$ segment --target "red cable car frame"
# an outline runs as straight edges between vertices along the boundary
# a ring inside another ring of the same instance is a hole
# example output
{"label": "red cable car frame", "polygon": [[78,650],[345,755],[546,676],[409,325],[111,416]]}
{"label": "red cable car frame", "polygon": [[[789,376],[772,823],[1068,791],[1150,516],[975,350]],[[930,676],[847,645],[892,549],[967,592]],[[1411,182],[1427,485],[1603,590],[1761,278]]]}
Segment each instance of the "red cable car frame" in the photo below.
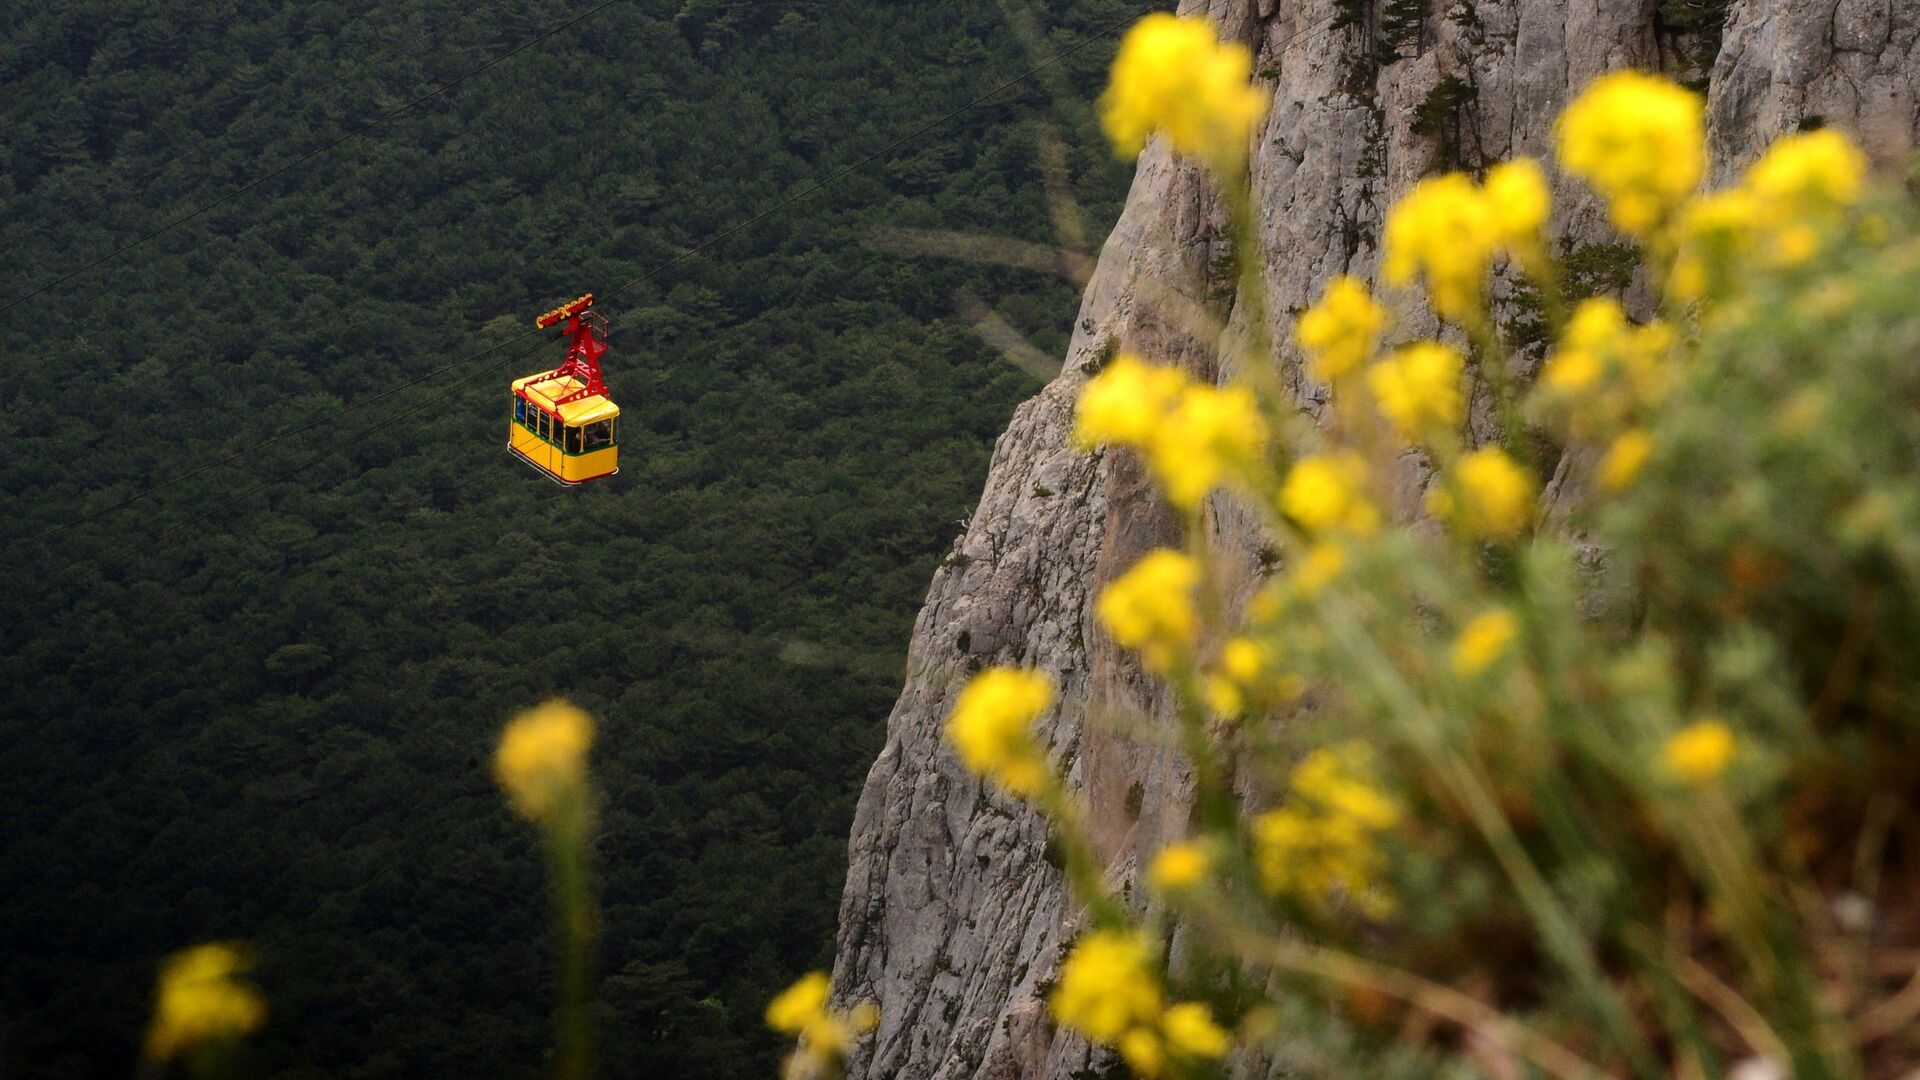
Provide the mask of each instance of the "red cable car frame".
{"label": "red cable car frame", "polygon": [[608,350],[609,321],[592,310],[593,294],[587,294],[537,317],[536,327],[542,329],[564,322],[562,333],[569,343],[563,363],[554,369],[513,381],[514,402],[508,444],[510,452],[544,475],[562,485],[573,486],[614,475],[618,471],[617,426],[619,410],[610,397],[602,376],[601,360]]}

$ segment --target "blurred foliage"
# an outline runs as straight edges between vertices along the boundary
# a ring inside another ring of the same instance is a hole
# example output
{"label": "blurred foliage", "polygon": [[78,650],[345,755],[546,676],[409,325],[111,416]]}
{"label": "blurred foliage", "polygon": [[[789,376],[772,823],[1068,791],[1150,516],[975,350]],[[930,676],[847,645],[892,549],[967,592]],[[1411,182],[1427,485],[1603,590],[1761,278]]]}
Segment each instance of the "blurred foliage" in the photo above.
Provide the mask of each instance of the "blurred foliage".
{"label": "blurred foliage", "polygon": [[[1028,83],[601,306],[616,327],[608,379],[625,412],[621,475],[577,492],[559,490],[504,454],[508,377],[554,362],[557,348],[506,367],[505,352],[416,388],[407,383],[520,330],[553,302],[627,281],[967,100],[1033,62],[995,2],[648,0],[611,8],[0,319],[10,378],[0,393],[0,508],[11,542],[378,392],[396,396],[9,556],[0,691],[10,790],[0,809],[0,1072],[10,1077],[125,1076],[136,1051],[155,964],[189,941],[246,936],[274,1010],[249,1064],[273,1077],[528,1076],[541,1058],[552,987],[541,924],[539,851],[490,791],[485,762],[492,734],[513,710],[563,692],[605,720],[595,769],[610,797],[597,837],[606,922],[596,996],[610,1075],[731,1077],[767,1072],[777,1049],[757,1018],[786,973],[829,957],[853,798],[880,738],[916,603],[983,477],[991,441],[1034,380],[998,359],[951,311],[958,288],[986,298],[1041,349],[1059,355],[1075,302],[1071,286],[1028,273],[885,254],[859,244],[860,230],[884,226],[1043,238],[1050,230],[1036,147],[1055,101]],[[579,14],[584,3],[62,3],[0,10],[0,298],[19,296]],[[1126,176],[1070,109],[1068,169],[1095,222],[1111,221]],[[1072,0],[1044,12],[1055,45],[1108,25],[1123,4]],[[1104,41],[1061,65],[1060,84],[1085,92],[1112,51]],[[307,456],[365,425],[372,433],[292,476]]]}

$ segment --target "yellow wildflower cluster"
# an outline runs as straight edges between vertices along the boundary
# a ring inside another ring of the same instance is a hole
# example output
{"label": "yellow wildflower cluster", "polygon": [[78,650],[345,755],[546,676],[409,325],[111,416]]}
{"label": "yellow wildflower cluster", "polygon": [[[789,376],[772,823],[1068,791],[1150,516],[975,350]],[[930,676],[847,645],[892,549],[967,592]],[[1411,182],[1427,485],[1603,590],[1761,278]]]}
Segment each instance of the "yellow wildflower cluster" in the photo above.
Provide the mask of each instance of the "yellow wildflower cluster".
{"label": "yellow wildflower cluster", "polygon": [[1308,359],[1309,374],[1322,382],[1333,383],[1356,370],[1370,358],[1389,322],[1388,312],[1373,299],[1364,283],[1348,275],[1339,275],[1331,281],[1318,302],[1301,314],[1296,326],[1296,336]]}
{"label": "yellow wildflower cluster", "polygon": [[1294,464],[1283,483],[1279,498],[1280,509],[1307,533],[1316,536],[1340,533],[1364,536],[1377,532],[1381,521],[1380,513],[1366,495],[1367,470],[1363,459],[1351,451],[1304,457]]}
{"label": "yellow wildflower cluster", "polygon": [[1221,42],[1211,21],[1156,12],[1138,21],[1123,39],[1112,68],[1110,85],[1098,102],[1103,128],[1116,147],[1129,158],[1138,154],[1153,133],[1163,134],[1175,152],[1201,160],[1222,177],[1236,176],[1244,169],[1253,129],[1269,107],[1267,93],[1250,85],[1252,54],[1243,44]]}
{"label": "yellow wildflower cluster", "polygon": [[1621,434],[1613,440],[1599,462],[1596,471],[1598,482],[1605,491],[1619,491],[1629,487],[1639,475],[1652,453],[1652,437],[1642,428],[1633,428]]}
{"label": "yellow wildflower cluster", "polygon": [[1423,278],[1433,307],[1442,316],[1459,323],[1480,319],[1485,276],[1494,258],[1504,251],[1531,265],[1544,257],[1544,228],[1551,209],[1549,192],[1538,164],[1528,159],[1516,159],[1491,168],[1484,186],[1459,171],[1420,181],[1390,212],[1385,226],[1383,274],[1388,282],[1401,286]]}
{"label": "yellow wildflower cluster", "polygon": [[1540,163],[1528,158],[1515,158],[1495,165],[1487,171],[1480,196],[1488,209],[1496,241],[1505,252],[1525,266],[1537,266],[1546,256],[1545,233],[1551,210],[1551,195]]}
{"label": "yellow wildflower cluster", "polygon": [[1826,129],[1784,137],[1774,143],[1735,188],[1694,199],[1678,216],[1675,239],[1678,250],[1669,282],[1674,295],[1693,301],[1723,292],[1755,253],[1776,265],[1793,265],[1804,261],[1819,249],[1824,230],[1831,230],[1840,212],[1857,204],[1864,192],[1867,157],[1838,131]]}
{"label": "yellow wildflower cluster", "polygon": [[579,796],[585,786],[585,755],[594,738],[594,721],[585,713],[566,701],[554,700],[517,715],[504,730],[494,759],[494,774],[517,812],[534,822],[547,822],[565,801]]}
{"label": "yellow wildflower cluster", "polygon": [[1430,441],[1457,427],[1465,410],[1461,384],[1465,358],[1456,350],[1434,341],[1418,341],[1400,349],[1368,370],[1368,385],[1379,408],[1403,439],[1412,444]]}
{"label": "yellow wildflower cluster", "polygon": [[1074,433],[1076,445],[1088,450],[1107,444],[1145,447],[1182,394],[1189,380],[1178,368],[1147,363],[1133,353],[1120,353],[1083,387],[1077,402]]}
{"label": "yellow wildflower cluster", "polygon": [[1121,354],[1082,390],[1076,413],[1075,440],[1083,449],[1111,443],[1141,449],[1155,478],[1174,504],[1188,510],[1258,457],[1268,436],[1252,392],[1241,386],[1218,387],[1192,380],[1176,368],[1147,364],[1131,354]]}
{"label": "yellow wildflower cluster", "polygon": [[1140,651],[1144,667],[1155,673],[1168,673],[1190,651],[1198,629],[1194,594],[1201,581],[1201,567],[1195,559],[1181,552],[1163,548],[1152,551],[1102,591],[1096,603],[1097,617],[1119,645]]}
{"label": "yellow wildflower cluster", "polygon": [[1256,856],[1264,887],[1276,895],[1288,895],[1313,904],[1324,904],[1341,894],[1370,917],[1384,917],[1392,905],[1378,883],[1386,858],[1379,845],[1379,835],[1397,824],[1401,813],[1398,803],[1379,789],[1372,774],[1371,748],[1360,742],[1315,750],[1291,771],[1291,796],[1285,805],[1257,816],[1252,826]]}
{"label": "yellow wildflower cluster", "polygon": [[1509,539],[1519,534],[1529,526],[1533,518],[1537,488],[1532,476],[1503,450],[1489,446],[1470,451],[1453,467],[1451,488],[1437,492],[1429,507],[1437,517],[1449,519],[1467,534],[1484,539]]}
{"label": "yellow wildflower cluster", "polygon": [[1243,386],[1214,387],[1206,384],[1192,384],[1184,392],[1149,445],[1149,467],[1173,504],[1190,510],[1242,466],[1256,459],[1267,439],[1267,431],[1252,392]]}
{"label": "yellow wildflower cluster", "polygon": [[1333,541],[1320,541],[1309,546],[1304,556],[1287,581],[1293,596],[1305,599],[1316,596],[1336,580],[1347,569],[1347,557],[1344,549]]}
{"label": "yellow wildflower cluster", "polygon": [[1687,203],[1677,215],[1673,232],[1679,246],[1667,284],[1672,295],[1692,302],[1725,291],[1737,269],[1750,255],[1761,212],[1750,192],[1738,187],[1701,196]]}
{"label": "yellow wildflower cluster", "polygon": [[1475,616],[1461,631],[1451,651],[1450,660],[1454,671],[1464,677],[1473,677],[1483,672],[1507,654],[1520,632],[1519,620],[1513,612],[1504,608],[1497,608]]}
{"label": "yellow wildflower cluster", "polygon": [[1055,692],[1050,678],[1039,672],[995,666],[977,674],[959,694],[947,725],[947,735],[963,762],[971,770],[994,781],[1016,795],[1031,796],[1043,790],[1051,776],[1044,754],[1030,727],[1052,704]]}
{"label": "yellow wildflower cluster", "polygon": [[1243,636],[1236,636],[1228,640],[1221,649],[1217,662],[1206,678],[1203,687],[1209,706],[1221,717],[1231,719],[1239,717],[1249,706],[1279,701],[1290,701],[1298,697],[1304,688],[1298,676],[1278,670],[1273,653],[1273,645]]}
{"label": "yellow wildflower cluster", "polygon": [[1747,173],[1743,184],[1770,214],[1822,216],[1856,204],[1863,194],[1867,162],[1865,155],[1842,133],[1832,128],[1790,135],[1775,141]]}
{"label": "yellow wildflower cluster", "polygon": [[1618,301],[1600,296],[1582,301],[1571,315],[1554,352],[1543,369],[1540,382],[1541,399],[1551,410],[1566,413],[1574,435],[1591,438],[1622,430],[1639,413],[1658,402],[1671,384],[1670,356],[1677,338],[1670,324],[1658,321],[1641,326],[1632,325]]}
{"label": "yellow wildflower cluster", "polygon": [[1206,1006],[1193,1001],[1166,1006],[1147,938],[1138,931],[1098,930],[1080,939],[1064,963],[1048,1005],[1057,1021],[1099,1044],[1116,1047],[1136,1075],[1151,1078],[1163,1075],[1170,1061],[1202,1061],[1220,1058],[1230,1048],[1231,1038],[1215,1021]]}
{"label": "yellow wildflower cluster", "polygon": [[825,973],[816,971],[802,977],[770,1002],[765,1013],[766,1023],[775,1031],[798,1038],[798,1045],[786,1061],[782,1074],[785,1080],[811,1080],[829,1076],[850,1051],[855,1038],[873,1029],[878,1019],[877,1007],[867,1002],[842,1015],[829,1009],[830,979]]}
{"label": "yellow wildflower cluster", "polygon": [[207,1045],[252,1033],[264,1022],[267,1010],[263,996],[254,988],[237,980],[247,965],[241,951],[231,944],[209,943],[184,950],[166,959],[159,976],[155,1011],[143,1050],[148,1061],[167,1062]]}
{"label": "yellow wildflower cluster", "polygon": [[1204,880],[1211,866],[1211,860],[1205,849],[1196,843],[1185,842],[1169,845],[1158,852],[1149,866],[1148,877],[1150,884],[1157,890],[1164,893],[1175,892],[1193,888]]}
{"label": "yellow wildflower cluster", "polygon": [[1607,200],[1612,223],[1623,232],[1642,239],[1651,236],[1696,189],[1705,170],[1704,107],[1699,96],[1663,78],[1634,71],[1621,71],[1597,78],[1561,114],[1556,129],[1558,158],[1567,171],[1586,180]]}
{"label": "yellow wildflower cluster", "polygon": [[1708,718],[1691,724],[1670,736],[1663,747],[1662,762],[1669,774],[1687,783],[1699,785],[1713,781],[1722,773],[1735,756],[1737,747],[1734,734],[1724,722]]}

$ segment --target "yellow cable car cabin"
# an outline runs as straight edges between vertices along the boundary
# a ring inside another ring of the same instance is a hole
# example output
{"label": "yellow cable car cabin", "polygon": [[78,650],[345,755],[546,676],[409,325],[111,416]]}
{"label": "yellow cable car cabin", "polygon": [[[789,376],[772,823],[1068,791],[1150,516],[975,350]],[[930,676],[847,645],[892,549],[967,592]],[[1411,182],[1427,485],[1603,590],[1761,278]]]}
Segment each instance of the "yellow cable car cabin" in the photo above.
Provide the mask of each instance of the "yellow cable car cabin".
{"label": "yellow cable car cabin", "polygon": [[594,299],[589,294],[539,317],[535,326],[543,328],[565,320],[569,347],[565,362],[557,368],[512,381],[513,409],[508,446],[511,452],[554,481],[571,486],[617,473],[618,406],[611,400],[601,379],[599,361],[606,350],[606,319],[588,310]]}

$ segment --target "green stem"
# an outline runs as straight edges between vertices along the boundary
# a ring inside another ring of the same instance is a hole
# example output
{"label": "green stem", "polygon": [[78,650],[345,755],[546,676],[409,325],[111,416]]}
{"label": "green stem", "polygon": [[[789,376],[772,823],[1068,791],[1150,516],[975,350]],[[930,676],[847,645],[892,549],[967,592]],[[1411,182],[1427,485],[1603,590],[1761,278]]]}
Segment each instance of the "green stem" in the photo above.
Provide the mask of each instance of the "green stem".
{"label": "green stem", "polygon": [[555,1075],[562,1080],[585,1080],[593,1071],[592,1028],[588,1010],[591,946],[596,918],[587,865],[592,816],[589,791],[582,786],[562,799],[549,823],[547,835],[553,905],[560,955],[560,980],[556,1019],[557,1060]]}
{"label": "green stem", "polygon": [[1526,852],[1482,780],[1452,748],[1445,746],[1443,730],[1412,692],[1396,669],[1346,611],[1333,604],[1322,604],[1323,624],[1333,631],[1371,677],[1377,691],[1399,712],[1414,734],[1412,743],[1428,760],[1428,764],[1459,798],[1537,926],[1549,951],[1587,997],[1609,1036],[1633,1063],[1636,1072],[1648,1077],[1660,1076],[1659,1063],[1631,1023],[1617,994],[1607,985],[1597,961],[1569,915]]}

